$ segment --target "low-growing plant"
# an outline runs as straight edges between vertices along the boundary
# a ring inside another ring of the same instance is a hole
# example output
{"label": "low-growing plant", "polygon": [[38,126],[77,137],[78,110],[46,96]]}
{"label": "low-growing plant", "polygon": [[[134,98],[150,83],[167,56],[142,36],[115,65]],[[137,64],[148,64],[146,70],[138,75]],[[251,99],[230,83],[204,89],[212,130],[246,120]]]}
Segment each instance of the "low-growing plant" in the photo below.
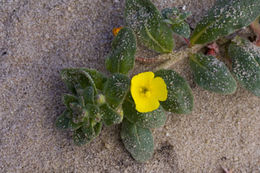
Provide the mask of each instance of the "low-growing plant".
{"label": "low-growing plant", "polygon": [[[115,37],[112,43],[112,49],[106,59],[105,66],[112,75],[106,76],[94,69],[82,68],[66,68],[61,71],[61,76],[70,93],[63,96],[63,101],[67,109],[57,118],[56,126],[61,129],[69,129],[73,131],[74,144],[81,145],[88,143],[100,134],[103,125],[109,126],[122,123],[121,130],[121,137],[123,144],[137,162],[145,162],[152,157],[154,150],[154,145],[152,129],[164,126],[167,117],[165,112],[170,112],[176,114],[188,114],[192,112],[193,106],[193,98],[192,91],[187,81],[175,71],[168,68],[177,61],[188,56],[195,83],[205,90],[222,94],[234,94],[237,87],[236,79],[246,89],[260,98],[260,52],[258,47],[260,26],[259,22],[260,10],[260,0],[219,0],[200,21],[190,36],[191,31],[186,19],[192,14],[175,8],[167,8],[160,11],[148,0],[126,0],[125,15],[126,26],[114,30]],[[159,53],[167,53],[168,59],[151,71],[138,74],[130,78],[129,73],[134,67],[137,42]],[[173,33],[185,38],[190,38],[188,48],[172,52],[174,45]],[[257,38],[254,43],[240,36],[239,31],[250,25]],[[219,47],[226,51],[219,54]]]}

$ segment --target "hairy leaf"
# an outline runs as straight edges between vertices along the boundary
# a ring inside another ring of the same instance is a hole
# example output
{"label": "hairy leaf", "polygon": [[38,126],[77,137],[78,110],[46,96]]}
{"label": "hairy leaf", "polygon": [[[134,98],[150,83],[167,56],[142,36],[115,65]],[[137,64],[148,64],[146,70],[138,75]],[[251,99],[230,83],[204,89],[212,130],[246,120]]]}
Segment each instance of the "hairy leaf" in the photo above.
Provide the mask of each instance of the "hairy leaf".
{"label": "hairy leaf", "polygon": [[192,92],[190,87],[184,78],[179,75],[179,74],[172,70],[160,70],[156,72],[155,71],[155,75],[163,78],[167,86],[168,94],[167,100],[163,102],[161,102],[162,107],[167,111],[179,114],[186,114],[191,113],[193,106],[193,97]]}
{"label": "hairy leaf", "polygon": [[100,133],[102,129],[102,123],[100,122],[98,123],[94,126],[95,136],[98,136]]}
{"label": "hairy leaf", "polygon": [[254,45],[246,41],[238,38],[236,43],[234,42],[230,44],[228,52],[229,56],[232,60],[232,71],[235,75],[241,85],[255,95],[259,97],[260,97],[260,49],[258,48]]}
{"label": "hairy leaf", "polygon": [[232,76],[226,65],[215,57],[213,56],[209,56],[201,54],[194,54],[190,56],[190,65],[193,72],[194,77],[194,81],[201,87],[207,90],[218,93],[225,94],[233,94],[236,90],[237,87],[235,79]]}
{"label": "hairy leaf", "polygon": [[70,111],[64,111],[56,120],[56,127],[60,129],[67,129],[69,126],[69,122],[70,120],[66,114],[70,113],[68,112]]}
{"label": "hairy leaf", "polygon": [[63,102],[67,108],[68,109],[72,111],[71,109],[71,105],[69,104],[74,103],[78,103],[78,98],[76,96],[69,94],[64,94],[63,97]]}
{"label": "hairy leaf", "polygon": [[116,111],[111,108],[108,104],[102,104],[104,105],[100,106],[100,112],[102,116],[103,121],[105,125],[109,126],[114,124],[118,124],[122,122],[123,116],[124,115],[122,115]]}
{"label": "hairy leaf", "polygon": [[142,44],[143,44],[150,49],[160,53],[167,53],[171,52],[174,46],[173,36],[172,35],[172,31],[163,20],[162,16],[158,10],[150,0],[126,0],[125,14],[125,18],[127,25],[133,29],[141,43]]}
{"label": "hairy leaf", "polygon": [[73,139],[75,144],[80,146],[85,144],[91,141],[91,139],[90,141],[80,127],[78,130],[77,128],[76,132],[75,130],[73,134]]}
{"label": "hairy leaf", "polygon": [[89,80],[82,72],[83,71],[88,73],[94,82],[94,83],[96,87],[97,88],[102,90],[103,89],[103,85],[106,80],[106,77],[101,73],[93,69],[83,68],[66,68],[61,71],[61,77],[63,81],[71,92],[76,93],[76,88],[79,87],[82,89],[86,88],[86,87],[91,85],[91,83]]}
{"label": "hairy leaf", "polygon": [[198,44],[205,44],[213,41],[223,36],[231,34],[237,30],[249,25],[253,21],[260,15],[260,0],[218,0],[213,8],[210,9],[207,15],[202,18],[202,19],[197,25],[191,37],[190,41],[191,45]]}
{"label": "hairy leaf", "polygon": [[80,128],[83,124],[82,122],[78,123],[74,123],[71,119],[69,122],[69,125],[68,125],[71,130],[76,130]]}
{"label": "hairy leaf", "polygon": [[115,108],[119,106],[123,101],[125,97],[129,90],[130,86],[130,80],[127,76],[120,74],[115,74],[108,78],[108,79],[105,85],[104,90],[104,94],[106,98],[106,100],[112,108]]}
{"label": "hairy leaf", "polygon": [[173,32],[179,35],[184,37],[185,38],[189,38],[190,34],[190,28],[189,24],[185,23],[187,22],[181,21],[183,22],[175,22],[172,24],[172,28]]}
{"label": "hairy leaf", "polygon": [[121,138],[126,148],[131,154],[134,159],[139,162],[144,162],[150,159],[152,156],[154,152],[154,147],[153,138],[151,130],[137,126],[134,124],[125,119],[124,120],[122,125],[121,134]]}
{"label": "hairy leaf", "polygon": [[99,122],[101,119],[102,118],[100,112],[100,108],[97,106],[92,104],[88,104],[87,103],[86,108],[89,113],[89,117],[93,119],[97,122]]}
{"label": "hairy leaf", "polygon": [[84,88],[81,96],[83,96],[85,104],[85,105],[88,104],[93,104],[94,102],[94,98],[95,94],[94,96],[94,90],[92,86],[88,86],[90,87],[86,87],[85,90]]}
{"label": "hairy leaf", "polygon": [[106,68],[112,73],[119,73],[126,74],[131,70],[133,69],[134,65],[136,49],[136,40],[134,32],[130,28],[126,27],[123,27],[119,32],[115,38],[112,43],[112,50],[108,56],[106,60]]}
{"label": "hairy leaf", "polygon": [[132,101],[134,100],[129,101],[127,100],[123,103],[124,117],[126,118],[131,122],[138,126],[146,128],[156,128],[160,127],[164,125],[166,121],[166,117],[164,109],[161,106],[157,109],[151,112],[145,113],[141,113],[137,111],[136,111],[134,102]]}
{"label": "hairy leaf", "polygon": [[165,22],[170,25],[171,25],[172,31],[178,35],[182,36],[185,38],[189,38],[190,34],[190,28],[189,24],[184,21],[192,14],[189,12],[181,12],[179,9],[175,8],[166,8],[161,11],[161,12]]}

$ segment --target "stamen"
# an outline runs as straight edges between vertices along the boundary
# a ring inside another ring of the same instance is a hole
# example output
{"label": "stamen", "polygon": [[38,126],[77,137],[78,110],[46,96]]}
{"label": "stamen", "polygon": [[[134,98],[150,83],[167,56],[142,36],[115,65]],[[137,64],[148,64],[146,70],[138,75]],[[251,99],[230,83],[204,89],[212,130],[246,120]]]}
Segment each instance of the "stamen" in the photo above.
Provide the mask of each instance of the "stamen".
{"label": "stamen", "polygon": [[145,97],[150,97],[151,95],[151,93],[148,88],[144,87],[141,87],[139,91],[140,91],[140,95],[144,96]]}

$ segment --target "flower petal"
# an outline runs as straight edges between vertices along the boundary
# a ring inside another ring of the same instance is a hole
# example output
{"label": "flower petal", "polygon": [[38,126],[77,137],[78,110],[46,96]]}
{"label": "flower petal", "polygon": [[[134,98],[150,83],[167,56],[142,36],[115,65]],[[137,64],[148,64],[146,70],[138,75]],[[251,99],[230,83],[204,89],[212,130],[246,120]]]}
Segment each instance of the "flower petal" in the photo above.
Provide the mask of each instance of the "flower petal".
{"label": "flower petal", "polygon": [[167,98],[167,87],[164,80],[160,77],[157,77],[153,79],[151,85],[151,89],[152,97],[155,98],[156,98],[161,101],[165,101]]}
{"label": "flower petal", "polygon": [[136,109],[137,111],[142,113],[149,112],[150,112],[159,108],[160,105],[158,100],[153,98],[142,98],[134,100],[136,104]]}
{"label": "flower petal", "polygon": [[154,73],[152,72],[145,72],[134,76],[131,81],[131,88],[130,88],[132,96],[135,102],[135,100],[141,97],[140,92],[140,88],[147,87],[147,88],[150,87],[150,83],[151,83],[154,77]]}
{"label": "flower petal", "polygon": [[134,101],[136,106],[136,110],[141,113],[150,112],[159,108],[160,105],[159,100],[163,101],[167,99],[167,92],[166,85],[163,79],[159,77],[154,78],[154,73],[152,72],[145,72],[137,75],[132,78],[131,83],[131,89],[130,89],[132,97]]}
{"label": "flower petal", "polygon": [[140,73],[134,76],[131,81],[131,85],[142,85],[147,86],[151,84],[149,83],[153,80],[154,76],[154,73],[152,72],[143,72],[145,73]]}

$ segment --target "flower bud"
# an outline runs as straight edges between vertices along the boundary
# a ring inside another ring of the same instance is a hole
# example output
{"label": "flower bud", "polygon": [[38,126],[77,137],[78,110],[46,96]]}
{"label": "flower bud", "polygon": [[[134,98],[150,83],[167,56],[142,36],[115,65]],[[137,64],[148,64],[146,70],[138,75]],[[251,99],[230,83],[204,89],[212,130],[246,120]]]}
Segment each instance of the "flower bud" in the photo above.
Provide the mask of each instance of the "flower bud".
{"label": "flower bud", "polygon": [[100,106],[106,103],[106,100],[104,95],[102,94],[98,94],[96,97],[96,102],[98,106]]}

